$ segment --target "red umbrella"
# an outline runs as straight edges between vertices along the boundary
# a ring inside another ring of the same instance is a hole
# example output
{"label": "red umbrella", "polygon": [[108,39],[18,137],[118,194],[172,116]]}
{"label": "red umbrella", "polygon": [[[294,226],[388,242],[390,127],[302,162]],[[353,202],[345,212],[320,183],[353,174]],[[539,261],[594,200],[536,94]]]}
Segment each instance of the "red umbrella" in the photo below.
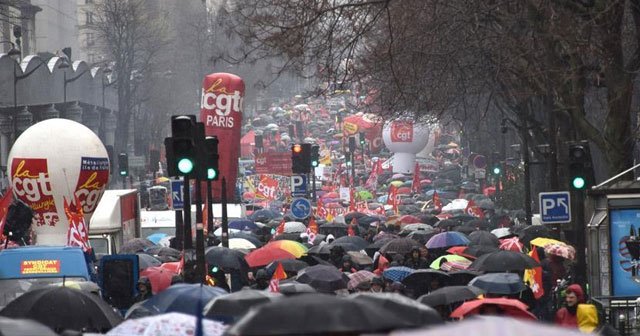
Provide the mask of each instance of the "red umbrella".
{"label": "red umbrella", "polygon": [[407,187],[402,187],[397,190],[398,195],[399,194],[410,194],[411,192],[411,188]]}
{"label": "red umbrella", "polygon": [[325,198],[331,198],[335,199],[336,198],[340,198],[340,195],[338,193],[334,192],[329,192],[325,194],[322,196],[323,200]]}
{"label": "red umbrella", "polygon": [[262,247],[251,252],[244,257],[250,267],[255,267],[264,266],[269,264],[274,261],[282,259],[296,259],[295,255],[281,249],[273,247]]}
{"label": "red umbrella", "polygon": [[469,246],[455,246],[448,249],[447,248],[447,252],[453,254],[465,257],[466,258],[472,259],[474,260],[478,257],[465,253],[465,252],[468,247]]}
{"label": "red umbrella", "polygon": [[528,306],[520,301],[519,300],[503,298],[486,298],[466,302],[456,309],[450,314],[450,317],[455,318],[462,318],[471,315],[480,314],[482,309],[490,306],[497,307],[499,311],[504,315],[525,319],[537,320],[535,316],[527,310]]}
{"label": "red umbrella", "polygon": [[157,294],[170,286],[172,278],[176,273],[161,266],[147,268],[140,272],[140,275],[148,278],[151,284],[153,294]]}
{"label": "red umbrella", "polygon": [[171,271],[177,274],[179,274],[181,271],[181,266],[182,268],[181,262],[177,261],[179,262],[167,262],[160,265],[161,268]]}
{"label": "red umbrella", "polygon": [[516,252],[523,252],[523,244],[520,242],[518,237],[514,237],[510,238],[500,239],[500,243],[499,248],[503,250],[506,250]]}
{"label": "red umbrella", "polygon": [[400,222],[401,224],[405,224],[420,223],[421,222],[420,218],[417,217],[412,215],[405,215],[401,217],[400,218]]}

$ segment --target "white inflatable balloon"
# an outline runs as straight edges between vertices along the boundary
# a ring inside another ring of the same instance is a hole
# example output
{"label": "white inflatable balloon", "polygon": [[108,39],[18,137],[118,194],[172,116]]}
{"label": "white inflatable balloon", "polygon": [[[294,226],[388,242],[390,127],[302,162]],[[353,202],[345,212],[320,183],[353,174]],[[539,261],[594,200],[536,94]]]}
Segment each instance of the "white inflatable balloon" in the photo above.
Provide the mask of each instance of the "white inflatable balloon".
{"label": "white inflatable balloon", "polygon": [[74,121],[56,118],[43,121],[31,126],[18,138],[11,149],[7,163],[7,171],[15,197],[23,201],[33,209],[35,214],[32,228],[36,234],[35,243],[39,245],[66,245],[69,225],[64,209],[64,199],[73,202],[75,195],[82,204],[87,226],[109,180],[109,161],[106,149],[95,133],[83,125]]}
{"label": "white inflatable balloon", "polygon": [[430,131],[428,125],[423,126],[414,124],[412,121],[394,120],[385,124],[383,130],[382,135],[385,146],[394,153],[393,160],[393,173],[412,174],[414,169],[415,163],[416,153],[420,152],[428,143]]}

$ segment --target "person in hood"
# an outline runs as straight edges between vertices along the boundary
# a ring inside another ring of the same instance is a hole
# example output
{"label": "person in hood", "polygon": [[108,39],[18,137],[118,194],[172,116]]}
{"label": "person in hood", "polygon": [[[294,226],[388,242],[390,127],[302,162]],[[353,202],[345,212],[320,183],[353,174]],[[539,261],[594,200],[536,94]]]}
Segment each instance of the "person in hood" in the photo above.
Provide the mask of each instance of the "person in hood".
{"label": "person in hood", "polygon": [[571,284],[565,291],[565,300],[566,306],[559,309],[556,313],[555,319],[555,323],[561,326],[567,327],[578,328],[577,311],[578,305],[585,302],[584,292],[583,291],[579,284]]}
{"label": "person in hood", "polygon": [[269,286],[270,277],[268,273],[265,269],[261,269],[257,271],[255,278],[256,281],[254,285],[251,286],[252,289],[260,290],[264,290],[268,288]]}
{"label": "person in hood", "polygon": [[344,255],[342,258],[342,265],[339,269],[341,272],[346,273],[355,273],[358,271],[357,270],[353,265],[351,258],[349,255]]}
{"label": "person in hood", "polygon": [[420,248],[418,247],[414,247],[411,251],[406,257],[404,261],[404,265],[411,268],[416,269],[425,269],[429,267],[428,263],[427,265],[427,260],[422,258],[421,255]]}
{"label": "person in hood", "polygon": [[150,281],[146,276],[145,278],[144,276],[139,278],[137,285],[138,293],[134,298],[134,302],[140,302],[148,299],[152,297],[153,295],[152,290],[152,286]]}

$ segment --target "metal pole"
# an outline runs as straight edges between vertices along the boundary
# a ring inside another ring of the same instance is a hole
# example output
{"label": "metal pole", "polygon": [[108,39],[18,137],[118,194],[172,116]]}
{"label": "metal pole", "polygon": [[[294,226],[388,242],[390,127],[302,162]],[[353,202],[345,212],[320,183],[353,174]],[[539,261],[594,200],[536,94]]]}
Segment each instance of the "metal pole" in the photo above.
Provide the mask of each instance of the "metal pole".
{"label": "metal pole", "polygon": [[184,180],[183,209],[184,215],[184,249],[193,249],[193,241],[191,224],[191,210],[190,187],[190,180],[188,175],[184,175]]}
{"label": "metal pole", "polygon": [[531,187],[530,164],[529,152],[528,137],[528,125],[526,115],[524,119],[524,124],[521,131],[522,137],[523,152],[524,174],[525,211],[526,215],[526,221],[527,225],[531,225],[531,218],[532,214],[531,203]]}
{"label": "metal pole", "polygon": [[222,176],[221,183],[222,183],[221,188],[221,196],[222,218],[221,217],[222,222],[221,225],[222,229],[222,233],[221,238],[223,247],[229,247],[228,223],[227,204],[226,180],[226,178]]}
{"label": "metal pole", "polygon": [[576,214],[574,223],[576,255],[576,281],[581,284],[586,283],[586,256],[585,252],[586,248],[586,235],[585,230],[586,230],[584,209],[585,191],[581,190],[574,191],[574,207]]}
{"label": "metal pole", "polygon": [[66,71],[67,70],[63,71],[64,80],[63,91],[63,102],[66,103],[67,101],[67,80]]}
{"label": "metal pole", "polygon": [[12,120],[14,136],[14,142],[16,138],[17,139],[18,135],[17,124],[17,113],[18,115],[17,106],[17,85],[18,81],[17,70],[17,62],[14,61],[13,78],[14,79],[13,84],[13,103],[14,107],[13,112],[13,120]]}
{"label": "metal pole", "polygon": [[196,208],[196,276],[200,283],[205,283],[205,277],[204,242],[204,232],[202,210],[202,203],[201,184],[200,180],[196,177],[195,182],[196,186],[195,187],[196,196],[195,194]]}
{"label": "metal pole", "polygon": [[207,192],[207,200],[206,204],[207,208],[207,229],[209,236],[213,235],[214,229],[213,220],[212,201],[213,203],[212,192],[212,184],[211,180],[207,180],[206,184]]}
{"label": "metal pole", "polygon": [[183,211],[181,210],[175,210],[175,219],[176,223],[175,230],[175,237],[176,247],[174,247],[178,250],[182,250],[184,247],[184,232]]}
{"label": "metal pole", "polygon": [[313,171],[312,176],[312,199],[314,203],[316,200],[316,181],[315,168],[312,168]]}

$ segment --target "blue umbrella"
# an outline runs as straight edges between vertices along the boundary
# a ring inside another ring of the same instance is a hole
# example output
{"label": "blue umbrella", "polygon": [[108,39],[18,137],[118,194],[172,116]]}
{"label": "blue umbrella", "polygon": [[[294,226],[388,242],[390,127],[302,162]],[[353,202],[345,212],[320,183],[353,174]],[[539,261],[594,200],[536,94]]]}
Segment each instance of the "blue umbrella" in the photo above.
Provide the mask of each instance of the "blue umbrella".
{"label": "blue umbrella", "polygon": [[463,234],[459,232],[453,231],[449,231],[447,232],[443,232],[435,235],[426,242],[426,247],[430,249],[441,248],[445,248],[453,246],[469,245],[469,239]]}
{"label": "blue umbrella", "polygon": [[239,220],[235,220],[230,222],[229,224],[229,228],[232,229],[236,229],[242,231],[251,231],[259,229],[258,225],[254,222],[250,220],[245,219],[241,219]]}
{"label": "blue umbrella", "polygon": [[151,241],[155,244],[158,244],[161,239],[169,235],[165,233],[154,233],[148,236],[147,235],[147,239]]}
{"label": "blue umbrella", "polygon": [[386,203],[388,198],[388,195],[384,195],[379,197],[378,196],[377,201],[379,203]]}
{"label": "blue umbrella", "polygon": [[178,312],[196,316],[202,313],[202,308],[198,309],[198,304],[199,300],[207,302],[218,296],[229,294],[219,287],[203,286],[200,284],[175,284],[145,301],[142,306],[155,314],[162,314],[170,312]]}
{"label": "blue umbrella", "polygon": [[495,294],[506,294],[506,295],[519,293],[527,288],[523,281],[518,274],[512,273],[490,273],[488,274],[478,276],[469,282],[469,286],[474,286],[482,289],[488,293]]}
{"label": "blue umbrella", "polygon": [[263,209],[255,211],[251,214],[248,218],[253,221],[267,222],[275,218],[281,217],[280,214],[272,210],[268,209]]}
{"label": "blue umbrella", "polygon": [[398,266],[396,267],[391,267],[386,269],[383,273],[383,277],[389,280],[400,282],[414,272],[414,269],[408,267],[402,266]]}

